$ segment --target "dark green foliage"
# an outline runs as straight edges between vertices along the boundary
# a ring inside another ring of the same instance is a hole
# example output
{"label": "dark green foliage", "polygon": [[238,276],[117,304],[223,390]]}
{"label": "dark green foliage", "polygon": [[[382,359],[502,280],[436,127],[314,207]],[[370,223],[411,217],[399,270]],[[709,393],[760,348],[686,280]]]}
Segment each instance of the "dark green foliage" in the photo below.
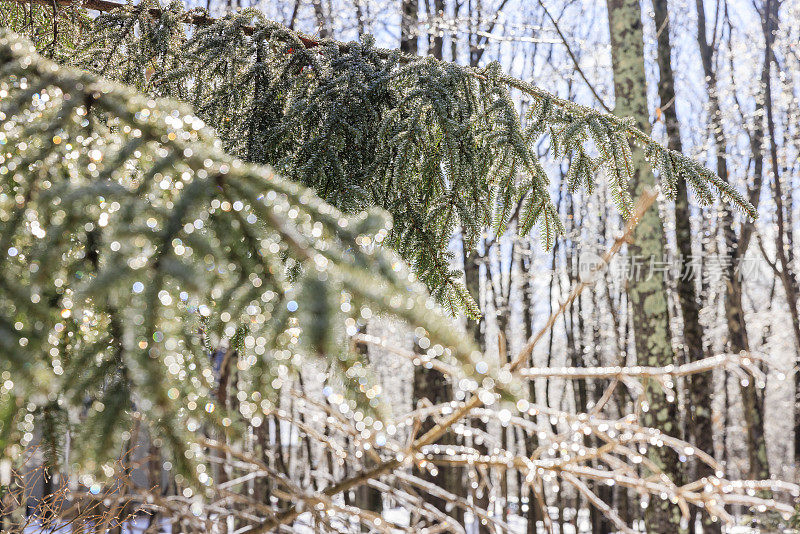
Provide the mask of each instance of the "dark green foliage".
{"label": "dark green foliage", "polygon": [[191,465],[191,434],[203,420],[248,419],[265,406],[230,414],[219,400],[209,356],[215,349],[236,351],[238,390],[258,394],[269,404],[276,389],[272,381],[313,358],[331,361],[353,406],[368,412],[380,406],[360,356],[347,350],[343,331],[373,313],[388,313],[425,328],[430,338],[449,347],[446,358],[461,362],[465,377],[474,374],[473,347],[433,311],[434,306],[397,257],[380,245],[389,232],[385,215],[372,211],[348,218],[307,189],[282,179],[267,168],[247,165],[227,155],[209,128],[183,105],[147,97],[87,73],[62,68],[36,55],[30,43],[3,31],[0,37],[0,242],[4,262],[0,277],[0,351],[12,357],[0,359],[0,451],[17,442],[25,443],[28,422],[16,410],[44,415],[45,442],[52,462],[57,460],[63,423],[72,429],[73,457],[85,469],[97,468],[109,451],[117,451],[136,422],[144,420],[184,473]]}
{"label": "dark green foliage", "polygon": [[0,2],[0,26],[27,36],[31,39],[38,52],[48,58],[63,58],[68,57],[75,52],[75,46],[81,40],[80,36],[83,32],[87,31],[91,23],[91,18],[86,11],[77,5],[68,6],[56,5],[45,5],[10,1],[12,2]]}
{"label": "dark green foliage", "polygon": [[[0,372],[12,372],[14,387],[0,392],[0,449],[21,439],[20,407],[32,413],[56,401],[69,424],[81,420],[75,440],[102,435],[81,449],[92,459],[120,444],[119,428],[130,429],[141,417],[170,450],[182,452],[198,420],[242,419],[222,406],[212,409],[217,394],[208,353],[229,349],[237,352],[240,385],[269,396],[275,381],[309,357],[323,357],[349,398],[366,411],[377,408],[363,356],[341,345],[346,331],[362,327],[369,313],[391,313],[427,330],[467,376],[474,374],[473,347],[437,316],[399,260],[381,245],[387,242],[411,264],[415,273],[447,307],[480,314],[453,267],[449,243],[455,229],[463,229],[466,247],[474,247],[487,227],[501,235],[513,221],[523,234],[538,226],[544,244],[550,247],[563,228],[550,197],[548,178],[533,148],[543,136],[550,140],[553,156],[569,160],[568,186],[593,188],[596,170],[605,171],[613,199],[625,215],[630,208],[631,142],[642,143],[669,196],[680,178],[688,181],[702,202],[711,202],[714,191],[749,210],[747,202],[718,177],[695,162],[662,147],[622,119],[567,102],[501,72],[497,65],[474,69],[374,48],[371,39],[345,44],[328,41],[308,48],[299,36],[250,9],[188,31],[182,6],[173,4],[155,19],[148,3],[100,16],[72,55],[72,43],[50,50],[53,56],[154,95],[175,97],[194,105],[194,111],[46,62],[15,36],[4,36],[0,48],[0,252],[6,260],[0,278],[0,350],[9,357],[0,363]],[[270,164],[350,214],[378,206],[392,214],[393,225],[375,211],[349,218],[308,190],[281,179],[268,169],[244,165],[233,157]],[[520,118],[511,95],[518,92],[531,102],[530,112]],[[191,454],[176,454],[180,469],[188,470]]]}
{"label": "dark green foliage", "polygon": [[55,402],[50,402],[39,409],[36,415],[40,422],[41,439],[39,447],[43,457],[44,466],[48,469],[54,469],[61,465],[64,442],[67,436],[67,416],[64,410]]}
{"label": "dark green foliage", "polygon": [[[473,315],[480,313],[453,270],[448,245],[455,229],[463,229],[465,244],[471,249],[488,226],[501,235],[515,217],[523,234],[537,225],[547,247],[563,229],[550,198],[547,176],[534,149],[542,135],[549,135],[555,157],[570,159],[569,187],[593,187],[595,169],[604,169],[610,184],[610,195],[626,217],[632,205],[627,183],[633,171],[630,142],[645,143],[662,175],[661,158],[669,157],[706,203],[708,181],[743,208],[749,204],[726,184],[699,165],[678,154],[671,154],[626,121],[555,97],[531,85],[504,75],[497,64],[475,69],[375,48],[369,35],[360,43],[324,42],[308,48],[297,33],[264,18],[256,9],[246,9],[188,32],[183,20],[202,11],[183,12],[179,3],[171,4],[158,19],[147,9],[158,5],[145,3],[100,16],[76,63],[154,94],[177,97],[191,102],[201,117],[216,128],[228,152],[251,161],[272,164],[280,172],[313,188],[324,198],[349,213],[379,205],[395,219],[389,241],[440,300],[455,309],[465,308]],[[521,118],[511,96],[517,90],[532,103],[530,113]]]}

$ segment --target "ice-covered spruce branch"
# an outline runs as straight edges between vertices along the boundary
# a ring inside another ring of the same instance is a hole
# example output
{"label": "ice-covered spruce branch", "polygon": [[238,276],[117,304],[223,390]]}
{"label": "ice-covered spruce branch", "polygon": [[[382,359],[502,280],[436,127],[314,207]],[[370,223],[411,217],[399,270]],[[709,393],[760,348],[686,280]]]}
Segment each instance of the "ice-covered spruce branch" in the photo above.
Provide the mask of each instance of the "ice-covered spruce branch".
{"label": "ice-covered spruce branch", "polygon": [[[220,134],[226,150],[246,160],[272,164],[282,174],[312,187],[324,198],[348,213],[377,205],[387,210],[396,221],[388,240],[440,300],[452,308],[480,312],[459,281],[460,274],[452,269],[447,245],[455,229],[463,230],[467,248],[472,248],[488,225],[500,235],[514,219],[521,234],[538,227],[545,245],[550,245],[563,228],[549,193],[549,181],[535,149],[542,136],[549,138],[554,158],[569,161],[568,186],[592,188],[599,170],[610,180],[610,194],[622,213],[629,216],[632,205],[627,185],[633,169],[631,143],[643,146],[651,167],[658,172],[665,195],[673,196],[677,180],[686,180],[701,203],[711,202],[717,193],[755,217],[752,207],[733,187],[696,162],[657,143],[627,120],[565,100],[502,72],[497,64],[474,68],[374,47],[371,36],[349,43],[311,39],[268,19],[256,9],[246,9],[215,20],[202,10],[186,10],[179,1],[165,7],[150,0],[113,9],[114,2],[94,0],[85,7],[103,11],[78,47],[79,52],[63,59],[157,95],[176,97],[191,103],[198,114]],[[530,102],[529,112],[521,116],[515,104],[515,95]]]}
{"label": "ice-covered spruce branch", "polygon": [[[462,431],[461,422],[480,413],[514,425],[523,419],[495,408],[498,389],[520,374],[534,347],[559,316],[589,284],[582,282],[508,367],[476,376],[474,364],[484,359],[429,311],[395,258],[373,246],[388,234],[380,219],[347,218],[306,190],[285,182],[266,169],[240,164],[225,154],[201,121],[177,104],[149,98],[86,74],[63,69],[32,54],[29,44],[5,35],[0,45],[1,145],[0,249],[11,258],[0,276],[0,343],[13,360],[1,362],[15,384],[0,391],[3,443],[26,442],[35,414],[95,436],[115,436],[110,430],[143,420],[173,449],[204,421],[260,428],[267,416],[293,423],[332,455],[334,465],[319,491],[302,487],[285,473],[260,468],[210,489],[205,500],[153,498],[154,506],[202,529],[203,521],[228,515],[263,532],[311,515],[323,531],[337,531],[352,516],[375,531],[384,528],[386,519],[344,503],[340,494],[363,485],[391,489],[391,497],[411,507],[416,503],[428,521],[449,522],[426,505],[418,492],[443,493],[405,471],[412,465],[425,470],[458,457],[435,452],[436,442],[447,430]],[[378,390],[360,381],[362,362],[338,343],[367,310],[385,311],[426,327],[431,338],[449,348],[442,361],[471,383],[468,401],[424,412],[436,422],[428,433],[388,431],[364,422]],[[552,412],[561,427],[537,453],[537,460],[559,468],[552,473],[537,467],[528,488],[535,493],[537,483],[563,472],[565,481],[585,493],[585,480],[604,480],[678,497],[675,502],[700,502],[709,480],[684,488],[666,480],[646,458],[648,447],[687,445],[626,420]],[[298,355],[326,355],[345,387],[324,401],[299,394],[305,403],[295,411],[282,411],[268,398],[273,385],[303,361]],[[227,412],[207,356],[209,351],[239,349],[239,413]],[[230,458],[212,456],[210,442],[190,439],[183,457],[205,466],[231,462],[240,470],[250,462],[231,447],[223,450]],[[608,469],[575,464],[570,440],[588,431],[604,444],[582,451]],[[784,511],[781,505],[711,488],[708,505],[748,503]],[[270,478],[277,503],[232,490],[255,478]],[[603,258],[606,263],[630,236],[639,216],[655,200],[652,193],[636,208],[625,231]],[[82,421],[76,407],[88,408],[89,423],[104,425],[102,433]],[[326,422],[327,435],[308,423],[316,414]],[[792,489],[779,484],[754,482],[751,488]],[[358,419],[346,394],[361,402]],[[459,452],[485,463],[475,450]],[[14,420],[17,405],[29,412]],[[517,403],[517,410],[542,409]],[[231,502],[248,504],[245,510],[230,506]],[[488,517],[488,511],[473,510],[478,517]],[[485,388],[487,375],[495,384]]]}
{"label": "ice-covered spruce branch", "polygon": [[148,97],[88,73],[61,67],[37,55],[31,43],[3,29],[0,39],[0,246],[5,259],[0,277],[0,336],[2,384],[0,388],[0,449],[10,454],[32,440],[34,419],[44,422],[45,442],[55,459],[69,428],[73,442],[73,458],[88,470],[99,469],[108,451],[116,450],[136,420],[143,420],[185,473],[192,461],[184,450],[203,421],[229,426],[241,417],[228,412],[215,368],[217,353],[238,354],[237,386],[254,404],[242,413],[249,422],[272,403],[273,384],[312,358],[329,362],[332,382],[350,409],[377,416],[381,405],[379,390],[353,368],[367,371],[363,356],[346,350],[345,331],[369,313],[388,313],[425,328],[428,336],[443,344],[467,374],[474,373],[475,350],[440,314],[397,257],[378,245],[388,234],[387,218],[375,211],[348,218],[307,189],[278,177],[270,168],[248,165],[224,153],[212,131],[183,104]]}

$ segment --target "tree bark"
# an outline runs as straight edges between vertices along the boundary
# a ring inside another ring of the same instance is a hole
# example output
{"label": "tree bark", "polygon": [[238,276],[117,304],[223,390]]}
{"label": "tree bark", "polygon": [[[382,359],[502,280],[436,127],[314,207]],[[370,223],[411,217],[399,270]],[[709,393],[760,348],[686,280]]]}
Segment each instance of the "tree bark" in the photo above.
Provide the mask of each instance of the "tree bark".
{"label": "tree bark", "polygon": [[[477,252],[467,253],[465,249],[463,256],[464,263],[465,285],[474,301],[480,305],[480,258]],[[472,338],[484,354],[486,345],[482,330],[484,321],[482,318],[477,320],[467,319],[467,335]],[[473,501],[475,506],[488,511],[490,503],[488,487],[487,490],[473,492]],[[480,431],[486,432],[486,424],[479,419],[474,419],[472,424]],[[476,531],[480,534],[490,534],[489,527],[478,522]],[[486,445],[474,444],[475,448],[482,454],[488,454]]]}
{"label": "tree bark", "polygon": [[414,54],[418,54],[418,41],[419,15],[418,16],[419,5],[418,0],[402,0],[401,6],[400,45],[400,50],[405,53]]}
{"label": "tree bark", "polygon": [[[633,117],[637,127],[646,132],[650,131],[648,116],[644,55],[643,32],[639,0],[608,0],[608,15],[610,31],[615,94],[615,113],[620,116]],[[655,270],[642,276],[631,276],[629,282],[629,296],[633,310],[634,338],[638,364],[642,365],[663,366],[674,364],[675,360],[671,344],[670,322],[667,304],[665,280],[662,272]],[[665,255],[663,224],[656,209],[645,211],[635,232],[629,250],[631,257],[648,265],[650,261],[661,262]],[[676,434],[678,417],[676,404],[667,400],[659,386],[648,385],[646,395],[648,410],[643,412],[643,423],[671,435]],[[679,530],[680,511],[668,501],[653,496],[645,514],[646,530],[652,533],[673,533]],[[634,169],[630,185],[633,198],[638,198],[645,189],[655,187],[654,176],[647,171],[643,152],[639,147],[633,146]],[[650,450],[650,459],[664,472],[674,478],[680,479],[680,464],[674,451],[663,448]]]}
{"label": "tree bark", "polygon": [[[784,196],[779,169],[778,152],[772,94],[771,66],[774,60],[773,45],[778,19],[778,3],[774,0],[767,0],[764,5],[764,12],[762,16],[762,27],[765,38],[765,59],[767,71],[764,88],[767,125],[767,132],[769,136],[770,163],[772,174],[772,184],[773,196],[776,207],[776,265],[772,264],[783,287],[791,320],[796,352],[800,355],[800,312],[798,308],[798,298],[800,294],[797,277],[793,268],[792,253],[793,249],[791,224],[785,220],[791,217],[791,210],[787,210],[784,204]],[[795,395],[794,448],[793,452],[795,468],[800,464],[800,403],[800,376],[795,372],[794,377]]]}
{"label": "tree bark", "polygon": [[[725,310],[729,341],[729,351],[733,353],[750,352],[742,304],[742,282],[735,268],[746,253],[754,231],[754,221],[744,220],[737,235],[731,209],[723,203],[720,216],[728,255],[726,279]],[[713,60],[714,44],[708,44],[704,0],[696,0],[698,19],[697,39],[704,71],[709,102],[709,120],[716,147],[717,173],[724,180],[728,180],[727,141],[722,121],[722,115],[717,86],[717,78]],[[747,385],[740,385],[747,435],[748,456],[750,468],[749,477],[761,479],[769,478],[769,467],[767,459],[762,404],[754,382],[750,381]],[[762,146],[764,135],[762,116],[764,105],[763,95],[755,101],[755,126],[750,136],[750,145],[753,161],[753,182],[748,199],[754,207],[758,207],[763,176],[763,151]],[[765,56],[761,77],[762,85],[766,84],[770,68]]]}
{"label": "tree bark", "polygon": [[[674,210],[675,214],[675,235],[681,262],[681,269],[676,281],[678,297],[683,323],[683,342],[688,361],[696,361],[706,356],[703,343],[704,331],[699,319],[699,303],[696,287],[695,271],[692,267],[692,231],[687,186],[684,180],[678,180]],[[672,49],[670,31],[668,0],[653,0],[655,25],[657,36],[657,60],[660,76],[658,87],[659,99],[670,149],[682,152],[679,121],[677,115],[675,83],[671,60]],[[707,454],[714,455],[713,429],[711,408],[713,386],[711,373],[700,373],[689,378],[689,429],[694,445]],[[707,514],[703,514],[703,530],[705,534],[721,532],[720,523]],[[700,478],[714,476],[714,470],[703,462],[696,462],[696,476]]]}
{"label": "tree bark", "polygon": [[[441,372],[435,369],[427,369],[422,366],[416,366],[414,371],[413,394],[413,399],[418,402],[424,398],[434,405],[453,401],[452,386]],[[427,481],[450,492],[463,496],[462,469],[454,466],[446,466],[442,465],[433,473],[427,469],[419,469],[414,466],[414,474]],[[427,495],[424,500],[446,514],[452,517],[454,522],[463,523],[463,513],[459,507],[449,507],[449,502],[439,497]],[[436,443],[444,445],[453,445],[457,443],[456,436],[452,433],[448,432]],[[423,435],[435,426],[433,419],[427,418],[422,424],[416,435]],[[417,345],[414,351],[424,354],[424,350]]]}
{"label": "tree bark", "polygon": [[[533,319],[532,312],[535,302],[531,277],[532,269],[531,243],[529,238],[522,238],[516,250],[520,258],[522,293],[523,336],[526,341],[533,336]],[[528,496],[528,508],[526,514],[527,534],[537,534],[537,522],[544,522],[544,511],[535,497],[534,488],[530,489]],[[524,443],[526,456],[530,457],[538,447],[538,437],[535,432],[526,432]],[[530,380],[528,386],[530,402],[536,403],[536,388],[534,380]],[[521,508],[522,485],[524,481],[521,475],[519,479],[520,499],[519,503]],[[534,368],[533,353],[528,364]],[[535,421],[535,416],[524,414],[526,418]],[[539,484],[535,480],[533,484]],[[553,280],[551,279],[551,289]]]}
{"label": "tree bark", "polygon": [[[355,491],[354,501],[357,507],[374,513],[380,516],[383,510],[383,501],[381,492],[368,484],[361,484]],[[363,344],[357,344],[355,349],[363,355],[366,360],[369,360],[368,347]],[[360,333],[366,334],[366,326],[359,327]],[[362,532],[369,531],[363,523],[361,527]],[[370,461],[365,457],[365,464]],[[415,394],[416,392],[416,381],[415,383]]]}

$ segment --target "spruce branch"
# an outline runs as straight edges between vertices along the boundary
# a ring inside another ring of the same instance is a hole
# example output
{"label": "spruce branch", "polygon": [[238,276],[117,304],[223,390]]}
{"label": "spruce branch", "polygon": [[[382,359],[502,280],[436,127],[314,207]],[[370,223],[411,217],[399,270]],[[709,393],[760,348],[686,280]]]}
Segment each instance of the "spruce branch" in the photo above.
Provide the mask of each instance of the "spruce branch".
{"label": "spruce branch", "polygon": [[[0,36],[0,192],[0,230],[8,257],[0,279],[0,339],[4,350],[20,356],[2,361],[0,369],[11,372],[33,410],[57,392],[71,409],[89,404],[88,420],[77,429],[76,439],[88,440],[101,427],[103,439],[78,450],[103,456],[113,449],[126,422],[141,416],[171,450],[182,472],[191,471],[191,457],[184,454],[197,418],[223,420],[225,407],[213,382],[208,352],[240,350],[243,332],[258,338],[266,352],[245,369],[255,384],[268,384],[285,363],[278,355],[287,347],[307,358],[336,360],[343,392],[368,414],[381,411],[377,399],[366,396],[364,382],[348,379],[344,371],[358,363],[343,339],[344,324],[364,307],[423,326],[431,338],[449,347],[453,357],[467,365],[475,350],[435,310],[435,306],[395,255],[379,245],[390,232],[386,216],[374,210],[348,217],[305,188],[280,178],[271,169],[248,165],[225,154],[213,132],[186,107],[170,101],[150,98],[85,72],[63,68],[37,55],[30,43],[4,30]],[[220,405],[215,410],[186,413],[174,407],[174,399],[182,394]],[[0,447],[24,438],[4,419]],[[51,439],[49,450],[58,451],[58,443]]]}
{"label": "spruce branch", "polygon": [[[502,72],[498,64],[472,68],[375,47],[372,37],[349,43],[312,39],[270,20],[255,9],[245,9],[216,20],[202,10],[186,10],[177,2],[166,7],[149,0],[135,6],[92,0],[83,7],[102,11],[71,62],[158,95],[188,100],[204,120],[218,131],[228,152],[249,161],[272,164],[280,173],[314,188],[321,196],[347,213],[378,205],[390,213],[395,221],[388,241],[414,268],[417,275],[442,302],[477,316],[477,306],[461,285],[461,273],[449,267],[447,244],[455,229],[462,228],[467,249],[471,249],[487,226],[500,236],[515,216],[514,206],[521,202],[519,233],[538,228],[545,246],[550,246],[563,229],[550,196],[549,181],[534,147],[541,137],[549,132],[554,158],[570,158],[569,187],[593,189],[596,169],[604,169],[610,181],[610,196],[626,218],[633,206],[627,184],[632,173],[631,142],[644,147],[653,168],[659,172],[665,196],[675,195],[675,179],[686,179],[702,204],[713,201],[715,193],[756,217],[750,203],[724,180],[691,159],[662,147],[626,119],[566,100]],[[512,98],[513,92],[531,100],[531,113],[521,117]],[[79,5],[67,0],[56,0],[62,6]],[[198,27],[187,33],[186,24]]]}

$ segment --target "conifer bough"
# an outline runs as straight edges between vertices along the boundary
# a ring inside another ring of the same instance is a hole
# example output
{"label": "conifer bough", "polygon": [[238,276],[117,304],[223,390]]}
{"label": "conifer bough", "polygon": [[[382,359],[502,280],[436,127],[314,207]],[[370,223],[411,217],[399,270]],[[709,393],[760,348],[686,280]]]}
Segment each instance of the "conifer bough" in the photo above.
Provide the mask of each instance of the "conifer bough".
{"label": "conifer bough", "polygon": [[[679,486],[653,468],[654,476],[640,477],[634,469],[615,469],[642,461],[631,445],[685,448],[689,445],[626,420],[610,421],[557,411],[547,415],[578,425],[572,435],[581,441],[586,428],[606,444],[576,458],[560,456],[559,448],[542,447],[532,458],[515,457],[507,450],[487,457],[466,446],[444,455],[434,441],[461,417],[496,413],[480,407],[494,401],[525,362],[535,344],[569,303],[569,299],[506,369],[476,373],[476,360],[487,361],[446,322],[438,318],[399,260],[379,244],[388,238],[390,227],[378,212],[347,217],[308,190],[280,178],[268,168],[246,165],[226,154],[204,121],[176,102],[148,97],[88,73],[63,68],[36,55],[30,43],[0,29],[0,249],[6,258],[0,277],[0,350],[10,358],[0,361],[0,449],[12,456],[32,439],[34,414],[45,433],[42,441],[49,459],[57,459],[65,425],[76,442],[71,457],[82,477],[98,465],[116,440],[134,439],[117,431],[146,422],[157,446],[166,446],[181,473],[205,474],[191,462],[209,460],[207,449],[220,450],[257,468],[252,477],[268,477],[289,502],[308,504],[315,520],[335,531],[330,513],[318,513],[317,503],[336,517],[354,517],[377,528],[385,519],[326,497],[362,484],[377,484],[393,498],[441,522],[441,516],[396,487],[373,479],[384,475],[433,495],[440,490],[405,472],[397,453],[409,453],[408,460],[520,469],[531,486],[541,469],[578,489],[627,532],[612,510],[600,502],[584,481],[595,480],[632,487],[643,493],[673,496],[680,507],[704,504],[729,521],[724,505],[741,504],[791,512],[791,507],[747,494],[762,489],[797,491],[796,487],[772,481],[733,482],[722,479],[702,480]],[[364,414],[371,409],[377,390],[365,381],[358,355],[342,350],[340,324],[352,328],[376,310],[425,326],[427,336],[446,347],[438,354],[449,377],[472,395],[467,402],[430,407],[442,422],[408,445],[401,435],[380,445],[378,424],[364,435]],[[205,422],[217,429],[241,424],[251,430],[261,427],[263,414],[284,418],[327,447],[343,450],[337,439],[363,453],[345,456],[356,474],[320,491],[308,491],[245,452],[191,436]],[[302,420],[276,410],[269,397],[289,368],[301,364],[303,356],[325,356],[354,402],[328,406],[305,396],[306,406],[332,418],[341,407],[359,406],[362,417],[337,417],[341,435],[317,436]],[[253,522],[255,532],[297,518],[299,509],[270,507],[248,495],[238,494],[260,517],[224,505],[226,484],[220,501],[208,505],[141,492],[130,498],[191,522],[221,515]],[[237,392],[239,413],[228,412],[217,391],[209,352],[239,349]],[[619,250],[638,218],[635,213],[623,235],[603,259]],[[515,408],[532,413],[543,408],[519,401]],[[531,422],[511,415],[506,422],[523,428]],[[584,463],[595,459],[613,468],[605,471]],[[624,429],[627,435],[609,435],[608,426]],[[548,435],[549,443],[563,443],[564,436]],[[483,510],[473,510],[478,517],[493,519]],[[570,296],[573,300],[586,285],[581,283]],[[642,370],[622,370],[618,373],[634,376]],[[206,490],[212,497],[224,484]]]}
{"label": "conifer bough", "polygon": [[[632,206],[628,184],[633,168],[630,143],[644,145],[648,160],[659,175],[664,195],[674,196],[676,180],[686,180],[702,204],[713,201],[715,192],[755,217],[750,203],[725,181],[695,161],[658,144],[625,119],[561,99],[533,85],[503,73],[496,62],[477,69],[375,47],[373,38],[364,35],[360,44],[311,39],[268,19],[256,9],[244,9],[215,20],[203,9],[186,10],[179,1],[166,6],[148,1],[100,14],[77,38],[77,50],[62,59],[157,95],[175,97],[191,103],[200,117],[215,128],[229,153],[256,163],[270,163],[284,176],[301,182],[347,213],[378,206],[388,211],[395,220],[388,240],[441,302],[477,317],[481,313],[460,281],[461,273],[452,267],[451,235],[460,229],[466,249],[472,250],[487,227],[500,236],[514,221],[523,236],[536,226],[548,248],[563,228],[549,192],[549,179],[535,150],[540,138],[548,137],[554,158],[568,162],[567,182],[570,190],[594,187],[596,171],[602,170],[609,182],[609,194],[626,218]],[[105,0],[94,0],[85,6],[105,10],[114,4]],[[521,115],[515,103],[515,95],[529,104],[528,111]],[[197,26],[187,32],[187,22]]]}
{"label": "conifer bough", "polygon": [[[179,461],[186,460],[186,430],[193,433],[205,417],[225,425],[225,405],[206,404],[216,388],[210,355],[221,349],[240,351],[239,384],[268,398],[270,383],[309,358],[326,357],[343,393],[366,413],[379,413],[380,397],[363,374],[346,373],[353,367],[366,368],[358,355],[343,349],[344,325],[363,323],[364,310],[388,313],[425,327],[429,337],[449,347],[448,354],[462,362],[465,376],[474,375],[474,348],[433,311],[433,304],[391,251],[379,246],[390,230],[385,216],[374,210],[348,218],[309,190],[282,179],[267,168],[247,165],[225,154],[212,131],[183,104],[147,97],[89,73],[62,68],[36,54],[30,43],[0,28],[0,248],[4,257],[0,280],[0,362],[0,452],[31,441],[32,423],[19,410],[41,417],[49,430],[43,441],[55,459],[68,428],[72,428],[73,460],[89,470],[118,443],[120,432],[143,418]],[[177,398],[190,400],[190,411],[172,406]]]}

